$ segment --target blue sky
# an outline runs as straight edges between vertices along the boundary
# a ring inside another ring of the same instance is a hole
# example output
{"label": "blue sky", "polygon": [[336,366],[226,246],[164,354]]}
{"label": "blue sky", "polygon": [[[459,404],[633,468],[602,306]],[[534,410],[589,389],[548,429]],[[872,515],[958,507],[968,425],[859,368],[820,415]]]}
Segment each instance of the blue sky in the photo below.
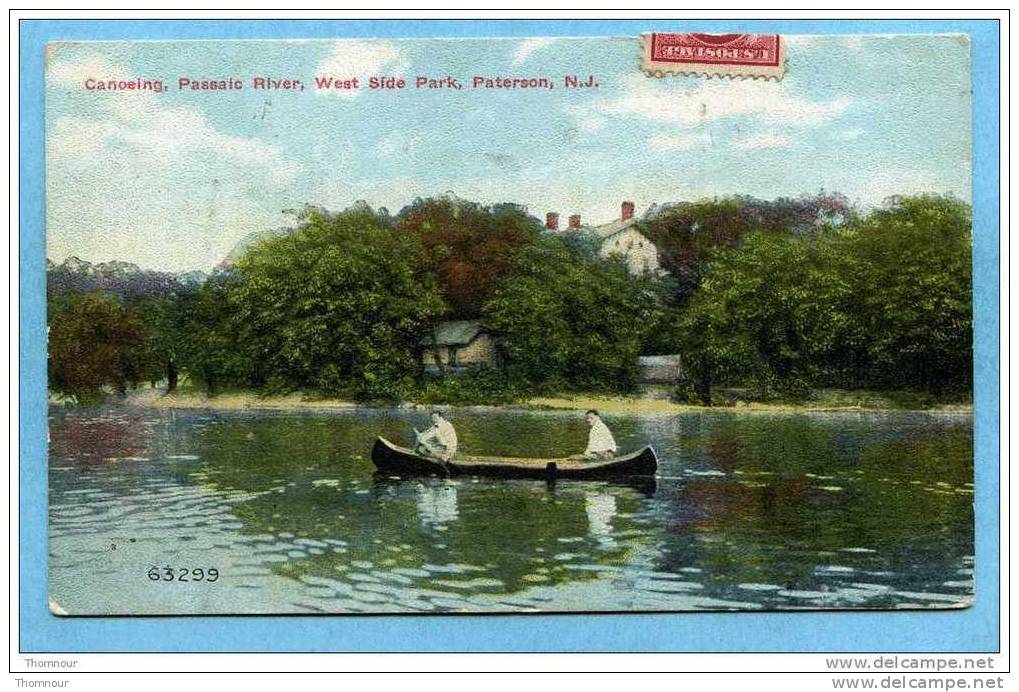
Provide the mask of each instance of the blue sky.
{"label": "blue sky", "polygon": [[[47,255],[58,263],[72,254],[91,261],[126,260],[157,270],[209,269],[220,261],[244,234],[286,224],[282,210],[310,203],[338,210],[359,199],[396,211],[415,197],[447,192],[484,202],[516,201],[541,218],[545,212],[578,213],[593,224],[614,219],[623,198],[636,202],[638,214],[650,204],[737,193],[768,198],[837,189],[866,207],[893,193],[938,192],[971,199],[969,44],[960,36],[787,36],[788,69],[782,82],[681,77],[649,78],[638,71],[638,38],[474,39],[346,41],[236,41],[51,43],[47,63]],[[554,90],[362,91],[355,94],[316,93],[311,82],[315,75],[401,75],[405,77],[548,76],[558,82]],[[168,93],[88,93],[82,85],[86,78],[164,78]],[[249,87],[240,92],[182,92],[175,89],[178,76],[243,79]],[[250,89],[251,76],[301,78],[307,91],[269,93]],[[573,91],[560,86],[563,74],[595,75],[599,88]]]}

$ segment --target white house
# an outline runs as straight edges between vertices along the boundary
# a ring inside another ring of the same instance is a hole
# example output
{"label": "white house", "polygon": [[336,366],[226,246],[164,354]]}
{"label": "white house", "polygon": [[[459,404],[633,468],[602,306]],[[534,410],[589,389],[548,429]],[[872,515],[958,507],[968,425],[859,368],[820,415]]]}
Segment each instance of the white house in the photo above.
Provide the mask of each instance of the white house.
{"label": "white house", "polygon": [[[598,242],[598,253],[603,257],[618,255],[624,259],[630,272],[635,275],[662,272],[659,262],[657,247],[645,236],[636,230],[637,220],[634,215],[634,202],[624,201],[621,205],[621,209],[619,218],[607,223],[595,226],[582,225],[580,215],[575,214],[570,216],[567,232],[584,231],[591,234]],[[546,220],[546,226],[554,231],[558,228],[558,214],[549,213]]]}

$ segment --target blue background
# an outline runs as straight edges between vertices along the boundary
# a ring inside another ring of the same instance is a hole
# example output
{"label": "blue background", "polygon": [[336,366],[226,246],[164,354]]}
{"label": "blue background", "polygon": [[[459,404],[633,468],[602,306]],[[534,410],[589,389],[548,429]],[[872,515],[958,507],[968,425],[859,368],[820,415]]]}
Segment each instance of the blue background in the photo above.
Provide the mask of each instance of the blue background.
{"label": "blue background", "polygon": [[[22,21],[20,28],[20,450],[20,652],[303,651],[700,651],[729,652],[930,651],[974,652],[999,650],[999,179],[999,27],[997,21],[582,21],[281,21]],[[57,40],[132,40],[277,38],[636,35],[650,30],[802,34],[917,33],[969,33],[972,41],[973,127],[974,306],[975,315],[976,604],[967,610],[932,612],[733,613],[570,615],[57,618],[47,611],[46,552],[47,501],[43,53],[46,42]]]}

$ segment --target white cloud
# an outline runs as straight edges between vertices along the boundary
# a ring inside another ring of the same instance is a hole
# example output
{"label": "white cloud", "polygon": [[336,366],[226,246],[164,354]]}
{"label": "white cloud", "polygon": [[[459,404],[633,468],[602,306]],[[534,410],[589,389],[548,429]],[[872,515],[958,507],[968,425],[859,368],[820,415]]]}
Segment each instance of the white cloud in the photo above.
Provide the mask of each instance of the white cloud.
{"label": "white cloud", "polygon": [[97,156],[117,133],[118,129],[114,122],[107,120],[103,121],[68,115],[57,119],[49,130],[47,140],[47,153],[51,163],[61,159],[86,159]]}
{"label": "white cloud", "polygon": [[[279,147],[256,138],[237,136],[217,130],[202,112],[170,104],[167,95],[147,92],[106,93],[86,114],[68,114],[54,119],[47,128],[47,220],[49,255],[57,261],[73,253],[96,262],[119,258],[157,269],[209,268],[221,260],[239,237],[253,230],[279,224],[278,210],[267,208],[267,200],[283,198],[300,170]],[[95,63],[54,63],[49,74],[60,83],[92,72]],[[105,75],[126,73],[124,69],[107,64]]]}
{"label": "white cloud", "polygon": [[637,117],[661,123],[690,126],[738,116],[752,117],[766,123],[794,126],[810,126],[837,119],[851,106],[851,100],[844,96],[822,101],[812,101],[793,92],[782,83],[754,80],[705,80],[693,88],[676,88],[663,81],[636,75],[626,80],[620,96],[597,102],[596,107],[600,112],[611,115]]}
{"label": "white cloud", "polygon": [[732,141],[733,146],[742,149],[766,149],[785,148],[789,146],[793,143],[792,139],[787,135],[780,133],[758,133],[738,138]]}
{"label": "white cloud", "polygon": [[579,117],[578,125],[583,132],[590,133],[598,132],[604,128],[607,123],[606,119],[600,116],[593,114],[585,114]]}
{"label": "white cloud", "polygon": [[598,113],[592,110],[590,106],[585,106],[573,104],[564,107],[565,112],[569,114],[576,122],[577,128],[579,131],[590,134],[601,131],[607,124],[606,118]]}
{"label": "white cloud", "polygon": [[804,35],[783,35],[782,39],[786,47],[805,48],[813,48],[823,41],[828,37],[824,35],[815,35],[808,34]]}
{"label": "white cloud", "polygon": [[[863,47],[864,35],[823,35],[784,35],[782,38],[788,48],[799,50],[804,49],[828,49],[842,47],[859,52]],[[867,38],[880,38],[872,35]]]}
{"label": "white cloud", "polygon": [[421,142],[421,137],[416,135],[410,135],[400,132],[392,132],[379,139],[375,148],[378,155],[383,158],[390,159],[401,157],[412,156]]}
{"label": "white cloud", "polygon": [[838,132],[835,136],[836,139],[844,141],[850,141],[858,139],[864,132],[864,130],[860,128],[855,128]]}
{"label": "white cloud", "polygon": [[62,84],[79,85],[87,78],[91,77],[97,79],[124,79],[128,75],[123,67],[111,64],[105,57],[97,55],[86,56],[75,60],[60,60],[56,47],[50,47],[47,57],[47,80]]}
{"label": "white cloud", "polygon": [[653,136],[648,140],[648,144],[651,149],[658,151],[683,151],[690,150],[699,143],[704,142],[707,138],[707,134],[700,134],[689,132],[667,135],[661,134]]}
{"label": "white cloud", "polygon": [[512,65],[519,65],[523,63],[534,53],[553,44],[556,39],[550,38],[532,38],[521,41],[513,56],[512,61]]}
{"label": "white cloud", "polygon": [[[334,43],[332,52],[319,64],[315,72],[316,76],[331,77],[342,79],[357,77],[364,79],[372,75],[398,76],[407,69],[407,63],[403,52],[395,43],[385,41],[339,40]],[[359,90],[345,90],[323,89],[316,90],[316,94],[334,94],[350,98],[358,95]]]}

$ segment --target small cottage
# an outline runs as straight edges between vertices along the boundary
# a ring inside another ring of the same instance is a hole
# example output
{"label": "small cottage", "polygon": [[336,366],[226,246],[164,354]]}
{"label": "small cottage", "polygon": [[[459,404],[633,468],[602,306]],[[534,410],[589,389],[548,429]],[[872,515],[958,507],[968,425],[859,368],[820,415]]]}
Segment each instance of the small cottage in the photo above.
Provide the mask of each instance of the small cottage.
{"label": "small cottage", "polygon": [[641,383],[654,384],[670,384],[679,381],[683,374],[680,355],[652,355],[652,356],[639,356],[640,377]]}
{"label": "small cottage", "polygon": [[444,321],[436,326],[431,335],[422,339],[423,353],[422,360],[426,372],[444,372],[448,370],[460,370],[483,366],[494,367],[498,365],[500,360],[498,339],[482,326],[479,320]]}

